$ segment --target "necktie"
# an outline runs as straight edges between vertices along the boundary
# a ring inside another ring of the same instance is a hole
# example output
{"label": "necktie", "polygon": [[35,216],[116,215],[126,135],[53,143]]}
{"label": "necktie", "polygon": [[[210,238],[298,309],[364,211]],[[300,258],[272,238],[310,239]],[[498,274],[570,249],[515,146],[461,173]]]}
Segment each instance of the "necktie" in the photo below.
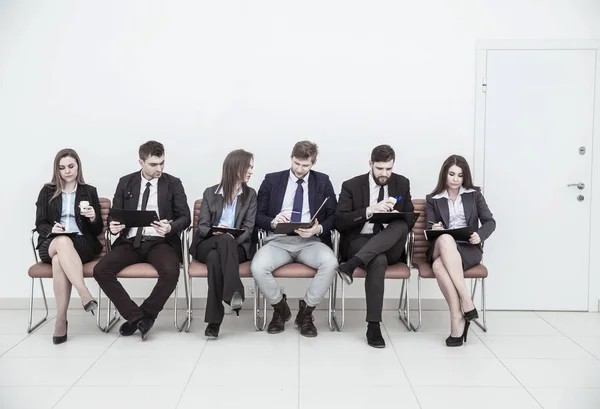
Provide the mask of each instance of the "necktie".
{"label": "necktie", "polygon": [[[382,229],[383,227],[381,223],[377,223],[379,224],[374,224],[373,230],[373,234],[375,234],[379,233]],[[384,198],[384,187],[382,186],[380,186],[379,194],[378,196],[377,203],[381,202]]]}
{"label": "necktie", "polygon": [[303,196],[304,192],[302,184],[304,183],[304,179],[298,179],[296,183],[298,184],[295,194],[294,199],[292,213],[291,218],[291,222],[301,222],[303,205]]}
{"label": "necktie", "polygon": [[[147,205],[149,197],[151,183],[147,181],[146,186],[144,193],[143,192],[141,211],[146,210]],[[137,248],[140,246],[143,229],[143,227],[138,227],[137,230],[133,246],[135,247],[133,248]]]}

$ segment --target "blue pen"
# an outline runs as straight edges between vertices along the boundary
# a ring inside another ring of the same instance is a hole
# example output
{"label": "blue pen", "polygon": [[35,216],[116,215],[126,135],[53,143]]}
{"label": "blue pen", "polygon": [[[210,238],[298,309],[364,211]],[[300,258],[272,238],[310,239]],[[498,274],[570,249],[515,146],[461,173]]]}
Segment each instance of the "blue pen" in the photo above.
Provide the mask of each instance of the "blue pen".
{"label": "blue pen", "polygon": [[402,196],[400,196],[396,198],[397,201],[401,201],[402,200]]}

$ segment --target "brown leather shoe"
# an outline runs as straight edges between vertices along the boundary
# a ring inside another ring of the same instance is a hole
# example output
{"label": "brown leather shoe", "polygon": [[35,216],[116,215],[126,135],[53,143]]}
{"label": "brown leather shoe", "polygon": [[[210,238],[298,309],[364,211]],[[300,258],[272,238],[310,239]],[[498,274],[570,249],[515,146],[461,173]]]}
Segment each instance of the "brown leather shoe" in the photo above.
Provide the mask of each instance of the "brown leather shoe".
{"label": "brown leather shoe", "polygon": [[317,330],[313,323],[314,319],[312,314],[315,308],[308,306],[304,300],[299,300],[299,310],[295,320],[295,326],[300,329],[300,334],[306,337],[317,337]]}
{"label": "brown leather shoe", "polygon": [[285,323],[289,321],[292,317],[290,308],[287,303],[287,298],[284,293],[282,300],[276,304],[272,305],[273,309],[273,316],[268,326],[267,331],[270,334],[277,334],[283,332],[285,328]]}

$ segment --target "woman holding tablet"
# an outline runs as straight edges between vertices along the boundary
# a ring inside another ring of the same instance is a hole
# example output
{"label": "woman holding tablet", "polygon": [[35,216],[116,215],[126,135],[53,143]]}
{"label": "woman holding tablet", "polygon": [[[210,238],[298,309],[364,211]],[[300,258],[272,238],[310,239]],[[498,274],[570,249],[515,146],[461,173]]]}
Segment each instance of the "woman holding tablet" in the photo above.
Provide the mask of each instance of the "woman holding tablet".
{"label": "woman holding tablet", "polygon": [[204,191],[196,233],[190,249],[193,258],[208,265],[208,290],[205,317],[206,326],[205,335],[210,338],[217,338],[224,315],[223,301],[231,306],[238,316],[244,300],[244,288],[239,275],[239,264],[249,259],[251,236],[254,228],[257,209],[257,198],[255,190],[246,186],[253,173],[254,162],[252,154],[241,149],[229,152],[223,163],[222,177],[220,183],[208,188]]}
{"label": "woman holding tablet", "polygon": [[467,242],[458,242],[449,234],[443,234],[434,241],[429,243],[427,254],[428,261],[432,264],[433,271],[439,286],[449,306],[451,322],[451,334],[446,340],[447,347],[460,346],[466,342],[470,321],[479,317],[472,301],[464,279],[464,271],[480,263],[482,259],[482,243],[495,231],[496,223],[479,188],[473,185],[469,164],[462,156],[452,155],[443,164],[440,171],[437,185],[433,192],[426,197],[426,216],[429,227],[433,230],[453,229],[469,227],[472,232]]}
{"label": "woman holding tablet", "polygon": [[59,344],[67,341],[67,312],[72,286],[76,288],[85,310],[93,313],[98,305],[84,283],[83,264],[90,261],[101,252],[102,246],[97,237],[103,230],[99,199],[95,187],[85,184],[78,154],[73,149],[63,149],[56,154],[52,180],[41,189],[36,204],[36,229],[39,235],[37,248],[41,261],[52,265],[53,286],[56,303],[56,315],[53,342]]}

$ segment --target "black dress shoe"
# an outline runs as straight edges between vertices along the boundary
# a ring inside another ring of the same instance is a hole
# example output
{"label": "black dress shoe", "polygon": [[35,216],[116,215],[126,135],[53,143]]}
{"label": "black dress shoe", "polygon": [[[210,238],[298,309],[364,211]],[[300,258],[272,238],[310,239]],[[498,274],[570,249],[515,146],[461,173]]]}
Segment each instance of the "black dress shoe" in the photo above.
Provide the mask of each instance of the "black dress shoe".
{"label": "black dress shoe", "polygon": [[337,269],[336,270],[341,279],[348,285],[351,285],[353,282],[353,273],[355,269],[356,268],[351,268],[353,267],[346,262],[345,263],[341,263]]}
{"label": "black dress shoe", "polygon": [[221,324],[217,323],[209,323],[206,328],[205,331],[205,336],[211,339],[215,339],[218,338],[220,327]]}
{"label": "black dress shoe", "polygon": [[155,320],[150,318],[143,318],[137,322],[137,329],[140,331],[142,340],[144,341],[148,338],[149,334],[150,331],[154,324]]}
{"label": "black dress shoe", "polygon": [[53,336],[53,344],[57,345],[63,343],[67,341],[68,322],[67,320],[66,325],[66,330],[65,335],[61,336]]}
{"label": "black dress shoe", "polygon": [[366,334],[367,340],[369,345],[375,348],[385,348],[386,344],[381,332],[380,325],[378,322],[369,322]]}
{"label": "black dress shoe", "polygon": [[137,325],[138,321],[131,323],[127,321],[121,325],[119,329],[119,333],[123,336],[130,336],[134,334],[137,330]]}

